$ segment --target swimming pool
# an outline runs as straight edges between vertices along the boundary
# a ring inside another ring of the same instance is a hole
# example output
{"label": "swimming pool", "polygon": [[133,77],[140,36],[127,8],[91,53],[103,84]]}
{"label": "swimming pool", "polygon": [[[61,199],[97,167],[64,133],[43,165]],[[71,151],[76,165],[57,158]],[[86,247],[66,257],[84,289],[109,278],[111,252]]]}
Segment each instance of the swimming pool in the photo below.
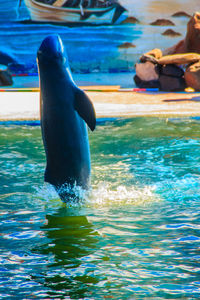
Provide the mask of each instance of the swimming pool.
{"label": "swimming pool", "polygon": [[199,265],[200,229],[200,126],[198,118],[194,119],[135,118],[131,119],[108,120],[98,121],[97,130],[90,135],[92,167],[92,190],[80,204],[63,204],[51,186],[43,183],[43,176],[45,165],[45,158],[39,126],[20,125],[1,123],[0,128],[0,232],[0,299],[124,299],[200,299],[200,269]]}

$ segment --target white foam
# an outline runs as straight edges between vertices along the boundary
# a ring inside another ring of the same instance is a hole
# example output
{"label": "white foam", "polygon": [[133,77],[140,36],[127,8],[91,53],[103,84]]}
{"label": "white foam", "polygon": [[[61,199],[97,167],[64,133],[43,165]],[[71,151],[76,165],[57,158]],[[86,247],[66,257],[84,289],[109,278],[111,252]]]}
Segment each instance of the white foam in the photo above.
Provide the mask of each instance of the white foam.
{"label": "white foam", "polygon": [[93,188],[86,202],[94,206],[104,207],[107,206],[111,206],[134,205],[144,205],[148,203],[160,201],[160,200],[159,196],[155,193],[155,187],[153,186],[146,186],[142,187],[134,186],[129,186],[121,185],[119,186],[115,189],[113,189],[111,184],[106,182],[100,182],[97,187]]}
{"label": "white foam", "polygon": [[[100,182],[98,185],[92,188],[88,191],[86,191],[77,186],[73,187],[72,191],[75,195],[75,198],[79,197],[79,201],[71,199],[66,202],[67,206],[75,206],[98,207],[106,207],[128,205],[143,205],[160,201],[161,199],[155,191],[156,190],[155,186],[146,186],[142,187],[134,186],[129,186],[121,185],[116,188],[113,188],[111,183],[105,182]],[[44,201],[47,205],[49,204],[55,206],[59,205],[63,203],[60,199],[54,188],[50,184],[45,184],[45,185],[36,189],[38,198]]]}

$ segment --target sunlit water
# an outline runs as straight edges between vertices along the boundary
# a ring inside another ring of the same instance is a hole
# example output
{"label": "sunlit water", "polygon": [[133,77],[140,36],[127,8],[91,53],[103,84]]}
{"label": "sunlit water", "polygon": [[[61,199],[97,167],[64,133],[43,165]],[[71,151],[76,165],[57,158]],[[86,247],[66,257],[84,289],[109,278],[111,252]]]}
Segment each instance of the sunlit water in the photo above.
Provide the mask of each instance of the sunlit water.
{"label": "sunlit water", "polygon": [[40,128],[36,126],[0,125],[0,229],[0,299],[7,299],[181,299],[200,299],[200,210],[200,125],[197,119],[170,120],[151,118],[137,118],[130,120],[117,120],[98,123],[97,130],[90,135],[92,163],[92,189],[80,204],[62,204],[52,186],[43,183],[43,176],[45,165],[45,156],[41,140]]}

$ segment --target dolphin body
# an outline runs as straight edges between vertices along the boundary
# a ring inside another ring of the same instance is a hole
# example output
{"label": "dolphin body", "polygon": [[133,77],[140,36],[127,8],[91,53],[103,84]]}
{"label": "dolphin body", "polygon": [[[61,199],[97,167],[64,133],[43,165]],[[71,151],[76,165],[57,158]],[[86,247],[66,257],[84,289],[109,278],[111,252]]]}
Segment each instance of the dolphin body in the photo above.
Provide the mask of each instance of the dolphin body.
{"label": "dolphin body", "polygon": [[94,108],[92,103],[86,94],[76,86],[72,78],[67,56],[65,53],[62,41],[58,35],[50,35],[44,39],[37,53],[37,60],[39,72],[40,84],[40,106],[41,128],[47,163],[44,177],[45,181],[53,185],[62,200],[67,201],[72,192],[74,185],[87,189],[90,183],[90,154],[86,122],[92,132],[95,128],[96,124],[96,117]]}

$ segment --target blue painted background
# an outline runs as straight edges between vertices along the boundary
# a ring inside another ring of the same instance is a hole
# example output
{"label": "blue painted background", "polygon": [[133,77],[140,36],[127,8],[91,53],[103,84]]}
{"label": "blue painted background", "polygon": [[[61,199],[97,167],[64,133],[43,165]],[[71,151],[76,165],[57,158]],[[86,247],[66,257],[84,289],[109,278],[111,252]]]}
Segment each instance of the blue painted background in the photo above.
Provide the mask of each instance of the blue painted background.
{"label": "blue painted background", "polygon": [[[171,38],[162,36],[161,33],[169,27],[163,27],[152,26],[148,24],[161,16],[172,20],[171,14],[179,10],[184,10],[190,13],[198,9],[197,4],[195,0],[190,1],[190,5],[185,1],[162,1],[143,0],[141,4],[134,0],[121,0],[121,4],[127,8],[129,16],[135,16],[142,22],[138,24],[91,27],[77,27],[71,28],[63,26],[55,26],[48,24],[22,24],[21,21],[30,19],[29,14],[23,1],[20,8],[18,0],[1,0],[0,3],[0,50],[12,56],[21,66],[22,72],[36,72],[36,55],[38,47],[45,36],[52,33],[58,33],[62,38],[68,53],[71,66],[73,71],[78,73],[99,72],[114,72],[133,71],[135,63],[142,53],[156,47],[163,49],[176,43],[180,38]],[[184,36],[188,19],[184,18],[182,19],[173,19],[176,25],[173,29],[180,32]],[[126,49],[120,49],[119,46],[126,42],[132,43],[137,47]]]}

